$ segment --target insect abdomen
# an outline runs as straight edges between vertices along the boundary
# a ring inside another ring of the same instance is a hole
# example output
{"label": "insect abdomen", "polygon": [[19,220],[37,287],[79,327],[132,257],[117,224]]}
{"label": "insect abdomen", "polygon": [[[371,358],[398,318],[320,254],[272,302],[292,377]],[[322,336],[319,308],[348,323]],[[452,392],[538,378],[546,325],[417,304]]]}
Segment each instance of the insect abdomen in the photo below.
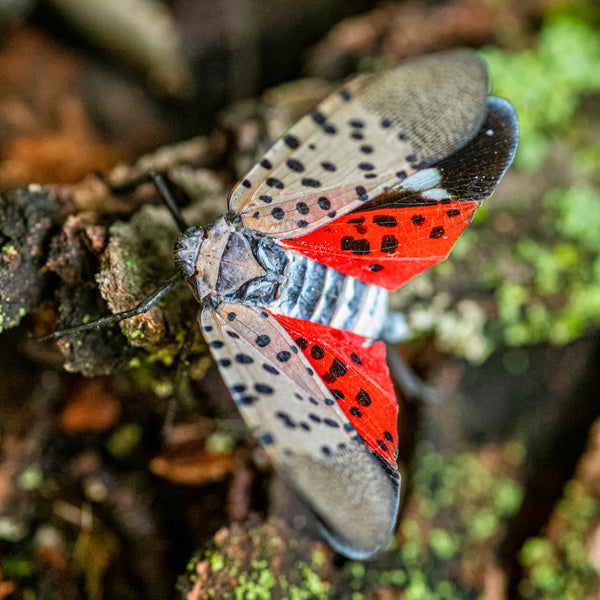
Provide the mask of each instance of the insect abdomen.
{"label": "insect abdomen", "polygon": [[277,299],[268,307],[276,313],[320,323],[366,336],[375,337],[381,332],[387,311],[387,291],[377,286],[366,284],[354,278],[347,276],[293,251],[287,251],[288,262],[283,273],[284,279],[279,287]]}

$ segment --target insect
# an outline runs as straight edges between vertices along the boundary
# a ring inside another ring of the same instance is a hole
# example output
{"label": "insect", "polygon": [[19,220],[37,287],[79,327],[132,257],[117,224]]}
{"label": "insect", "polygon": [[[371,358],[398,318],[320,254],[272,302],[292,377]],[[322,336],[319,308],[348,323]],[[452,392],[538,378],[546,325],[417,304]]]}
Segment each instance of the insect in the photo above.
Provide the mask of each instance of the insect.
{"label": "insect", "polygon": [[489,95],[486,64],[473,52],[461,50],[409,60],[379,73],[355,78],[324,101],[280,138],[229,195],[229,213],[208,228],[190,227],[181,234],[175,247],[174,258],[201,307],[199,318],[202,331],[224,379],[244,419],[277,468],[312,510],[326,539],[338,551],[352,558],[365,558],[387,546],[395,526],[401,478],[397,469],[397,403],[385,358],[385,345],[376,340],[385,324],[388,292],[446,257],[482,201],[492,193],[513,159],[518,141],[518,120],[509,101]]}

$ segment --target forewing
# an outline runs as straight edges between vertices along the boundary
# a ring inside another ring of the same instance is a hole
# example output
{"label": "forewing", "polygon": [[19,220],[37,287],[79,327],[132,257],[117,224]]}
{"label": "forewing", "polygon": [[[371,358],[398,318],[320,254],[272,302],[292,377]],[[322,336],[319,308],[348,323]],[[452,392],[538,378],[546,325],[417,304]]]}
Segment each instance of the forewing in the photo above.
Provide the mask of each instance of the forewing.
{"label": "forewing", "polygon": [[356,430],[374,452],[382,456],[391,466],[395,467],[397,455],[397,426],[398,406],[386,361],[385,343],[342,330],[305,320],[274,314],[275,318],[281,323],[303,353],[317,374],[325,384]]}
{"label": "forewing", "polygon": [[246,423],[267,452],[280,472],[307,502],[320,521],[325,536],[336,549],[350,557],[361,558],[367,557],[388,544],[396,519],[399,494],[399,475],[396,468],[376,458],[348,420],[306,358],[280,323],[266,311],[239,304],[222,304],[215,308],[205,305],[201,318],[203,332],[223,376]]}
{"label": "forewing", "polygon": [[505,99],[489,97],[486,118],[478,133],[466,146],[432,167],[419,171],[394,189],[384,193],[351,213],[337,219],[317,231],[291,240],[281,240],[285,248],[298,251],[310,258],[360,280],[394,290],[414,276],[447,257],[454,244],[472,218],[474,212],[483,200],[492,194],[514,157],[518,141],[518,120],[513,107]]}
{"label": "forewing", "polygon": [[337,217],[357,208],[417,171],[441,160],[463,146],[478,130],[484,117],[488,86],[486,64],[472,51],[455,51],[410,60],[382,72],[357,78],[329,97],[295,125],[276,143],[233,191],[230,198],[230,210],[240,215],[244,226],[277,238],[293,238],[318,229]]}

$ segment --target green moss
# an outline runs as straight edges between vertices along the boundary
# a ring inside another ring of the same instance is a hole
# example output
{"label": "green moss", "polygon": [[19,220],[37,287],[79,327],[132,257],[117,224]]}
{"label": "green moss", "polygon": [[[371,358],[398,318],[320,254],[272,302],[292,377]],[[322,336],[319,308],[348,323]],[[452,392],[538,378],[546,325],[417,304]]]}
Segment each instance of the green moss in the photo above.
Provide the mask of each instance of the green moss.
{"label": "green moss", "polygon": [[538,537],[528,539],[520,552],[520,560],[528,575],[521,583],[523,597],[542,598],[547,600],[596,598],[600,581],[596,570],[591,563],[586,541],[600,520],[600,503],[594,498],[589,497],[578,485],[567,485],[563,498],[556,508],[553,518],[554,524],[553,530],[561,532],[550,539]]}
{"label": "green moss", "polygon": [[141,427],[138,424],[132,423],[121,425],[109,438],[106,443],[106,447],[111,454],[117,458],[122,459],[130,455],[133,450],[141,440],[143,435]]}
{"label": "green moss", "polygon": [[568,137],[573,123],[577,116],[580,94],[598,90],[600,86],[600,42],[594,22],[597,18],[597,13],[590,3],[581,2],[590,8],[582,15],[579,5],[566,3],[559,9],[548,12],[540,34],[537,49],[511,55],[495,48],[487,49],[483,52],[493,76],[495,94],[510,98],[519,116],[521,131],[521,139],[516,159],[517,166],[530,170],[535,170],[541,167],[547,155],[549,139],[557,137]]}
{"label": "green moss", "polygon": [[225,565],[225,561],[223,556],[215,553],[210,558],[210,567],[213,572],[219,571],[223,569]]}
{"label": "green moss", "polygon": [[34,569],[32,562],[23,556],[15,555],[8,555],[3,557],[0,564],[1,566],[3,580],[8,581],[12,579],[22,579],[31,575]]}
{"label": "green moss", "polygon": [[37,465],[32,465],[26,469],[20,474],[19,479],[19,485],[22,489],[29,490],[34,490],[39,488],[43,481],[43,474],[40,467]]}
{"label": "green moss", "polygon": [[444,560],[452,558],[457,553],[457,544],[447,531],[440,529],[433,529],[430,533],[430,544],[434,554]]}

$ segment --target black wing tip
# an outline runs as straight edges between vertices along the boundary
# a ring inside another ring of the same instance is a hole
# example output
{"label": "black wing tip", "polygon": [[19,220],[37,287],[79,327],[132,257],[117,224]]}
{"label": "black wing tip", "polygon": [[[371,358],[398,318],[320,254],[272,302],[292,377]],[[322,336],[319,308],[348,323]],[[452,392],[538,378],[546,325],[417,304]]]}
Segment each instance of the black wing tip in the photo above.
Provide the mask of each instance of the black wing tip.
{"label": "black wing tip", "polygon": [[488,110],[488,114],[495,113],[497,121],[500,122],[504,130],[511,136],[507,136],[509,151],[507,157],[507,169],[512,163],[518,146],[520,135],[520,129],[518,116],[516,110],[509,100],[502,97],[494,96],[489,96],[487,102]]}

